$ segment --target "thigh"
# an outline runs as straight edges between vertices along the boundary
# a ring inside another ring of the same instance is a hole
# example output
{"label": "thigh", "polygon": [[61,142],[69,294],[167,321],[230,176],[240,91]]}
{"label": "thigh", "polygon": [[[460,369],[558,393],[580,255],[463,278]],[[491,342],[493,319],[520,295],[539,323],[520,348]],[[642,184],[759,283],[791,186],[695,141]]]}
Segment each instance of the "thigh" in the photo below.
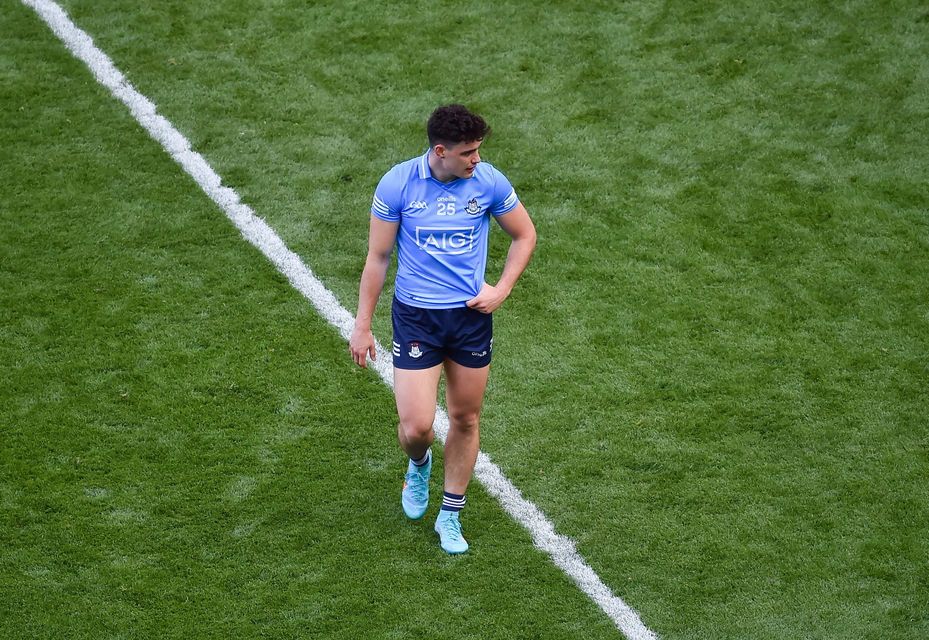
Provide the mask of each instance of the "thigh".
{"label": "thigh", "polygon": [[446,376],[446,398],[447,408],[450,416],[457,416],[471,414],[479,414],[481,409],[489,375],[490,365],[477,368],[465,366],[447,358],[444,365]]}
{"label": "thigh", "polygon": [[394,391],[398,413],[401,423],[431,425],[434,420],[437,400],[438,383],[442,370],[442,364],[425,369],[406,369],[394,368]]}

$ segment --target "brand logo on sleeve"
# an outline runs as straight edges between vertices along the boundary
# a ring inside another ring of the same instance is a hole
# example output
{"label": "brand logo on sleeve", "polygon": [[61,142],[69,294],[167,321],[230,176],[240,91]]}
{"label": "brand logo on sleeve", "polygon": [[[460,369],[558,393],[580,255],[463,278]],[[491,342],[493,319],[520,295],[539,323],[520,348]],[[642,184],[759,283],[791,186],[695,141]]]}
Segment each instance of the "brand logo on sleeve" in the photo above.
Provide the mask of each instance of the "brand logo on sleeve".
{"label": "brand logo on sleeve", "polygon": [[459,255],[472,252],[474,244],[474,235],[475,227],[424,227],[416,226],[416,243],[423,250],[433,255]]}

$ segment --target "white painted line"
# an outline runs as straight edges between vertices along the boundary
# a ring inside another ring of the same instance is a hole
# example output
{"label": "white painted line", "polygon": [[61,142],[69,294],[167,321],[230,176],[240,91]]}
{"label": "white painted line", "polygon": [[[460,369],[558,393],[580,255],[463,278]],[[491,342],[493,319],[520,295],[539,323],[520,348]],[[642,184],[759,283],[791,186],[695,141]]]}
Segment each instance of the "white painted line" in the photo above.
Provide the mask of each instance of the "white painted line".
{"label": "white painted line", "polygon": [[[23,4],[34,9],[73,54],[88,66],[95,78],[127,106],[136,119],[224,212],[247,240],[262,252],[339,332],[346,341],[350,338],[354,317],[313,274],[297,254],[289,250],[272,228],[254,214],[233,189],[223,186],[220,177],[200,154],[191,149],[189,141],[166,119],[157,113],[153,103],[133,88],[107,55],[95,46],[89,35],[74,24],[60,6],[50,0],[22,0]],[[572,540],[556,532],[553,525],[536,505],[526,499],[484,452],[480,452],[474,474],[489,493],[497,498],[507,513],[529,531],[536,547],[548,553],[554,562],[602,609],[629,640],[653,640],[658,637],[643,624],[636,612],[610,590],[577,552]],[[378,343],[377,360],[371,366],[392,389],[394,383],[390,354]],[[448,430],[448,415],[439,407],[435,423],[435,432],[444,444]]]}

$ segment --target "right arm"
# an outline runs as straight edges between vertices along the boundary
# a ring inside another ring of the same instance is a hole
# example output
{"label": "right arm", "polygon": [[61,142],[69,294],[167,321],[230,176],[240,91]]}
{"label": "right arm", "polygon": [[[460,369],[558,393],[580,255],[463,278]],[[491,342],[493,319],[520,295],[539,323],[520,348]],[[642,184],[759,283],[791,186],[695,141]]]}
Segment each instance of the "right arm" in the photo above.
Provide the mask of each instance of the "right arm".
{"label": "right arm", "polygon": [[371,328],[371,323],[376,305],[384,284],[392,250],[395,245],[399,222],[388,222],[371,215],[370,222],[368,252],[359,288],[359,299],[354,328],[349,343],[350,353],[355,363],[364,368],[366,367],[366,356],[370,355],[372,360],[376,360],[375,341]]}

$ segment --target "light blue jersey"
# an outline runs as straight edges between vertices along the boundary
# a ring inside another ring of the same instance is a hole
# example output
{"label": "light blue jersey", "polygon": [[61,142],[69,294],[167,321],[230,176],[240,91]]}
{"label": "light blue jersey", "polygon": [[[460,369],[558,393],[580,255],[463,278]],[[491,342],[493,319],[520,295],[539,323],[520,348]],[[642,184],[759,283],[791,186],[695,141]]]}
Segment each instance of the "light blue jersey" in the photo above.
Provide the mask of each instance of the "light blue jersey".
{"label": "light blue jersey", "polygon": [[425,308],[451,308],[465,306],[465,302],[478,294],[484,282],[490,222],[490,216],[500,216],[514,209],[520,201],[506,177],[486,161],[478,163],[472,176],[443,183],[432,177],[427,152],[423,155],[396,165],[382,178],[376,190],[371,214],[382,220],[400,223],[397,236],[398,260],[395,294],[400,301],[408,305]]}

